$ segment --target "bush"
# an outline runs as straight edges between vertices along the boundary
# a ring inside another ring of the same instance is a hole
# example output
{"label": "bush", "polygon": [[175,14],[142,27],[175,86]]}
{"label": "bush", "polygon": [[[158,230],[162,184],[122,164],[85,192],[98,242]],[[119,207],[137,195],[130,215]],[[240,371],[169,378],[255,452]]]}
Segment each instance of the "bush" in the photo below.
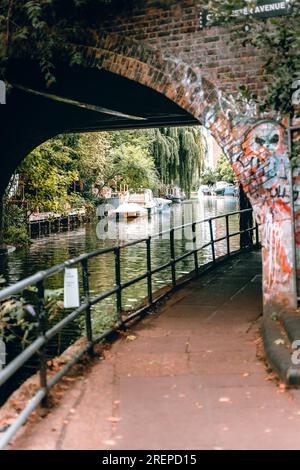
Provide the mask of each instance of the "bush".
{"label": "bush", "polygon": [[29,236],[25,227],[16,227],[12,226],[7,228],[4,235],[4,239],[5,243],[20,247],[21,246],[25,246],[30,244],[31,240]]}

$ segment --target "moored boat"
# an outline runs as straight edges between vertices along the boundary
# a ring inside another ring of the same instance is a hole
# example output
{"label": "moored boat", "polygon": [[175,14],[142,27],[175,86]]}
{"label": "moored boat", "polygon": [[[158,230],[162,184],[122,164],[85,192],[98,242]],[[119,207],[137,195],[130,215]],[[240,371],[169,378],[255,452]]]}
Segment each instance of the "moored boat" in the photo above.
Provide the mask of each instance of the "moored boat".
{"label": "moored boat", "polygon": [[160,212],[164,210],[169,208],[172,203],[173,202],[169,199],[163,198],[154,198],[158,212]]}
{"label": "moored boat", "polygon": [[117,214],[117,217],[121,215],[126,218],[134,218],[147,215],[147,209],[136,203],[128,202],[124,202],[126,203],[121,204],[118,208],[111,212],[114,214]]}
{"label": "moored boat", "polygon": [[134,203],[139,205],[145,209],[149,215],[153,214],[158,211],[157,210],[157,205],[153,197],[153,195],[152,190],[148,189],[146,189],[142,192],[136,193],[128,193],[125,199],[127,203]]}

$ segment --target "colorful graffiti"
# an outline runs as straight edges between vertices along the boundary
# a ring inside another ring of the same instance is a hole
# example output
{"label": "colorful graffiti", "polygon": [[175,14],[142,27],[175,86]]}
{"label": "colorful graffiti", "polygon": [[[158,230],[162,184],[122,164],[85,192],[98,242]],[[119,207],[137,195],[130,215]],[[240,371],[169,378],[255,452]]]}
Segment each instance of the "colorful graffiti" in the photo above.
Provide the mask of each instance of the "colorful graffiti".
{"label": "colorful graffiti", "polygon": [[286,140],[286,131],[282,124],[270,121],[264,121],[254,125],[247,134],[242,147],[243,151],[232,164],[236,173],[252,203],[260,229],[263,247],[264,295],[264,301],[269,311],[278,310],[278,305],[282,308],[295,306],[295,291],[294,276],[295,272],[293,242],[292,219],[292,206],[291,169]]}
{"label": "colorful graffiti", "polygon": [[[293,222],[293,193],[291,181],[291,166],[289,158],[286,128],[277,115],[275,119],[257,119],[258,114],[254,105],[243,103],[242,99],[236,100],[226,98],[219,92],[214,106],[208,106],[205,111],[205,124],[217,139],[232,164],[235,173],[251,202],[256,219],[259,224],[262,243],[264,311],[268,313],[288,308],[296,308],[295,265]],[[300,259],[300,244],[299,246],[299,261]]]}
{"label": "colorful graffiti", "polygon": [[280,119],[267,119],[257,120],[258,113],[254,105],[238,100],[226,98],[219,92],[214,106],[208,106],[205,111],[205,124],[217,139],[231,162],[236,175],[243,186],[245,192],[251,201],[256,219],[259,224],[262,243],[264,311],[269,313],[287,308],[296,307],[295,270],[294,239],[292,219],[293,195],[291,180],[291,168],[288,152],[286,129]]}
{"label": "colorful graffiti", "polygon": [[281,125],[271,122],[262,122],[253,127],[246,137],[245,141],[242,146],[243,152],[233,163],[233,167],[237,176],[243,185],[244,189],[251,199],[256,207],[256,212],[259,224],[263,224],[271,212],[273,221],[280,220],[291,216],[290,166],[284,141],[284,130]]}
{"label": "colorful graffiti", "polygon": [[[294,118],[292,123],[294,130],[292,133],[293,149],[292,155],[292,159],[294,163],[293,168],[293,194],[294,204],[295,218],[294,216],[295,224],[295,240],[296,262],[297,286],[298,295],[300,292],[300,170],[298,161],[299,157],[298,157],[300,149],[300,118]],[[300,102],[297,101],[298,108],[298,113],[300,116]]]}

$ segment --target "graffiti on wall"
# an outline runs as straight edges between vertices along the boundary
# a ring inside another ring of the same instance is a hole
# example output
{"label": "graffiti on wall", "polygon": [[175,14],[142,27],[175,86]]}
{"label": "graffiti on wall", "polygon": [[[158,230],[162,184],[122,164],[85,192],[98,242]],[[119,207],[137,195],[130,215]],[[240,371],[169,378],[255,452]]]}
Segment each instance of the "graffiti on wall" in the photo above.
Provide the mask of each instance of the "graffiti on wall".
{"label": "graffiti on wall", "polygon": [[[295,228],[296,268],[298,292],[300,292],[300,169],[299,165],[300,139],[300,118],[294,118],[292,124],[295,130],[292,132],[293,150],[292,155],[294,163],[293,168],[293,186],[294,206],[295,214],[294,218],[295,222]],[[300,97],[300,93],[295,99],[295,103],[300,107],[300,98],[298,103],[298,97]],[[296,81],[299,82],[300,85],[300,81]]]}
{"label": "graffiti on wall", "polygon": [[[208,106],[205,113],[205,124],[218,140],[231,163],[236,174],[252,204],[256,219],[260,226],[260,232],[262,243],[264,303],[267,311],[277,310],[278,306],[285,307],[294,306],[295,299],[294,290],[294,262],[292,220],[292,203],[293,193],[291,185],[291,169],[286,138],[286,130],[280,119],[267,119],[257,120],[258,113],[254,105],[237,100],[225,98],[219,93],[215,107]],[[299,209],[299,227],[300,225],[300,207]]]}
{"label": "graffiti on wall", "polygon": [[287,149],[285,128],[281,124],[270,121],[263,121],[254,126],[248,133],[242,146],[243,151],[233,163],[233,167],[252,203],[257,220],[261,227],[263,250],[264,292],[264,300],[271,303],[276,299],[277,303],[286,306],[292,298],[294,269],[293,248],[292,217],[292,204],[291,169]]}
{"label": "graffiti on wall", "polygon": [[241,98],[226,97],[219,91],[213,95],[215,99],[214,103],[208,99],[203,113],[205,126],[209,129],[222,147],[224,152],[229,159],[238,178],[251,202],[256,219],[260,226],[260,232],[262,243],[263,273],[263,287],[265,311],[272,311],[282,307],[295,307],[295,262],[294,258],[292,220],[293,194],[291,182],[291,167],[288,152],[286,129],[279,116],[266,119],[258,119],[259,115],[255,104],[247,102]]}
{"label": "graffiti on wall", "polygon": [[248,134],[242,146],[244,151],[233,163],[233,167],[246,192],[252,199],[256,208],[257,217],[260,224],[265,223],[267,217],[271,212],[273,221],[280,220],[291,215],[291,196],[289,174],[290,170],[290,166],[286,151],[286,147],[284,143],[284,130],[281,125],[271,122],[264,122],[256,125]]}

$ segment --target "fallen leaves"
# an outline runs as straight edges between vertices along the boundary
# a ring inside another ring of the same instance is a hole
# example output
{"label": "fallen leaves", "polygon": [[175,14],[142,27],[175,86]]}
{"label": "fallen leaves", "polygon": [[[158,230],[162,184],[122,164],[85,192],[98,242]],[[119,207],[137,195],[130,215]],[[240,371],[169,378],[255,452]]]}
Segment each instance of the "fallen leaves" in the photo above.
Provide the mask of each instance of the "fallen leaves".
{"label": "fallen leaves", "polygon": [[230,398],[226,397],[220,397],[219,400],[219,402],[223,403],[227,403],[230,402]]}
{"label": "fallen leaves", "polygon": [[137,339],[138,338],[134,335],[130,334],[131,335],[126,336],[126,341],[133,341]]}
{"label": "fallen leaves", "polygon": [[106,440],[104,440],[103,443],[108,446],[112,446],[116,445],[116,442],[114,440],[110,439]]}
{"label": "fallen leaves", "polygon": [[285,392],[287,387],[286,388],[286,384],[284,383],[280,383],[279,385],[279,389],[281,393]]}
{"label": "fallen leaves", "polygon": [[279,345],[284,345],[285,343],[283,339],[279,338],[275,340],[274,339],[274,344],[278,346]]}
{"label": "fallen leaves", "polygon": [[195,405],[198,409],[202,409],[203,407],[203,406],[200,402],[196,402]]}
{"label": "fallen leaves", "polygon": [[117,423],[122,419],[118,417],[110,416],[112,417],[108,417],[107,420],[108,421],[112,423]]}

